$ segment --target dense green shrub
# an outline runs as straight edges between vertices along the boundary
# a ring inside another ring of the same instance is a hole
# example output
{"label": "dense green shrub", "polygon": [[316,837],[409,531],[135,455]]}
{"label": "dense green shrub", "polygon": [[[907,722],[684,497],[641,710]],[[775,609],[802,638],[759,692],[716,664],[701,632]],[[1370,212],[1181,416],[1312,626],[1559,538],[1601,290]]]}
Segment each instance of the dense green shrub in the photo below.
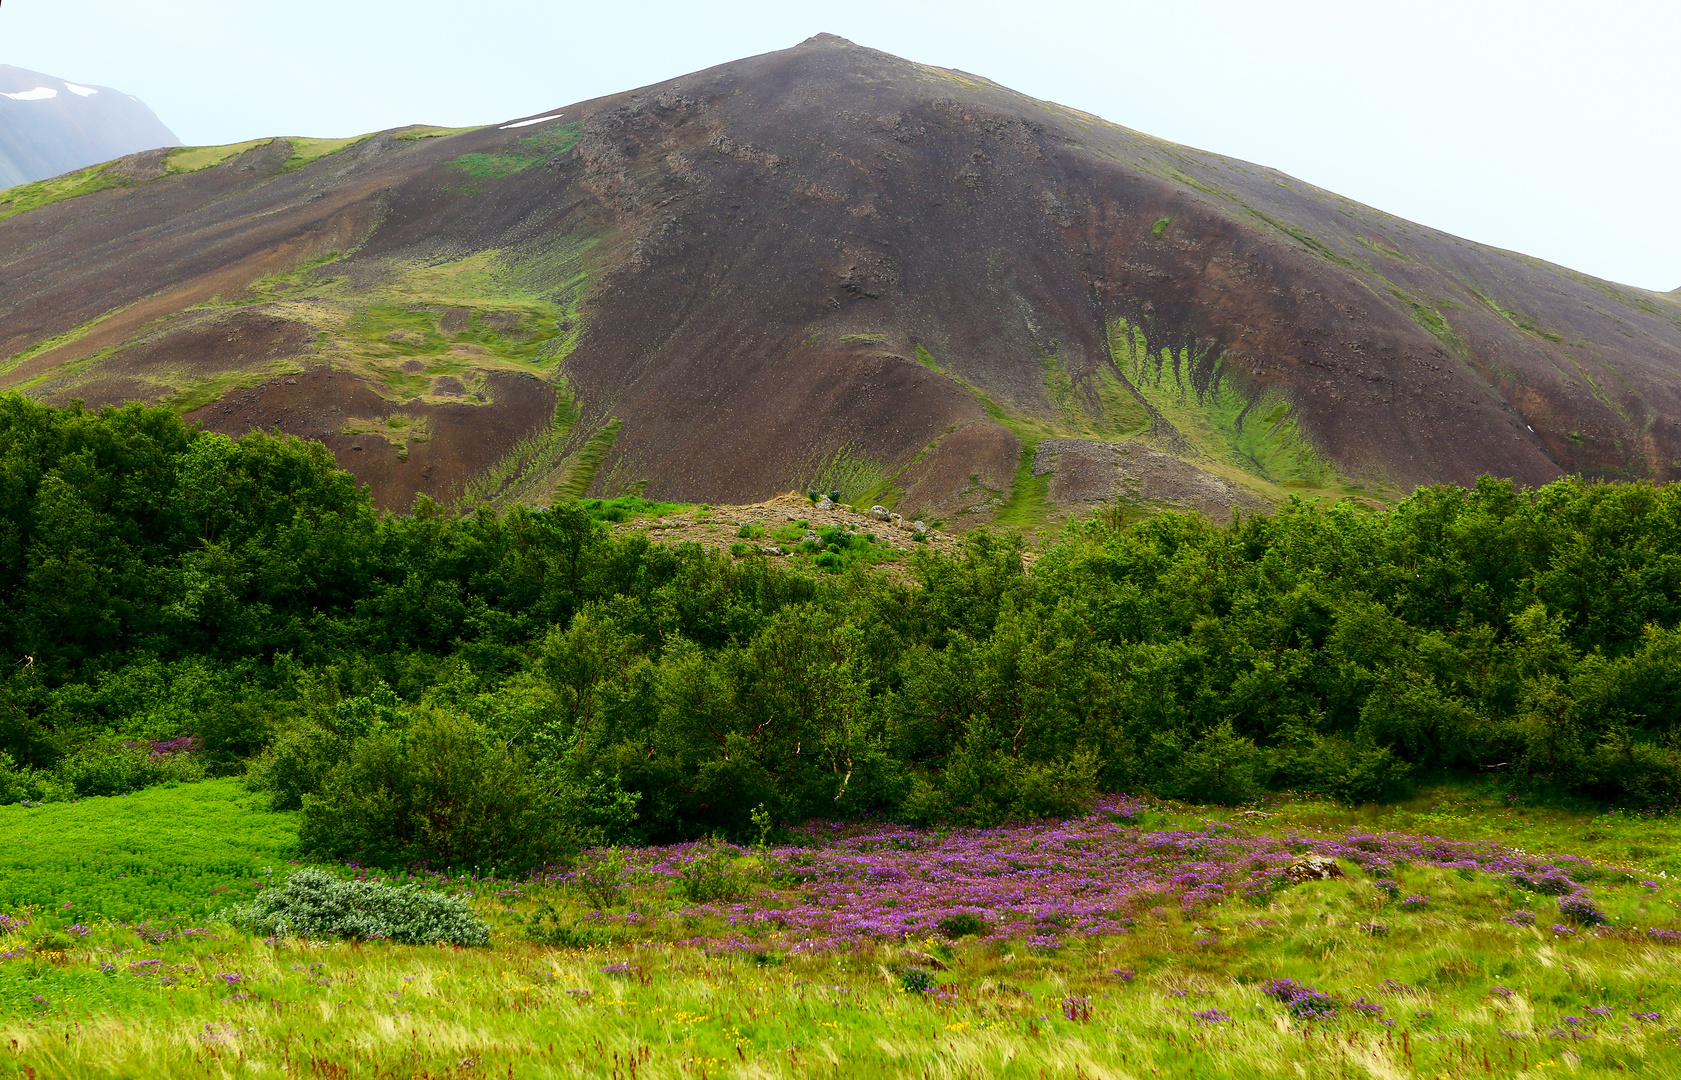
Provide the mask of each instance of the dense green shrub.
{"label": "dense green shrub", "polygon": [[33,800],[124,789],[163,775],[113,745],[198,737],[192,766],[217,775],[244,768],[277,808],[301,807],[310,850],[340,857],[509,865],[561,857],[575,845],[752,834],[751,807],[778,820],[877,813],[908,820],[993,821],[1079,810],[1100,790],[1132,789],[1233,803],[1286,786],[1355,801],[1394,798],[1430,774],[1492,775],[1525,788],[1645,806],[1681,802],[1681,487],[1561,481],[1531,492],[1502,481],[1422,489],[1389,511],[1292,503],[1218,527],[1191,513],[1127,522],[1114,514],[1072,529],[1026,573],[1017,540],[975,532],[957,556],[918,553],[911,585],[858,569],[887,550],[866,535],[827,528],[810,542],[833,575],[608,532],[603,521],[664,510],[637,497],[460,515],[422,499],[406,516],[383,515],[320,446],[262,434],[231,439],[190,428],[163,409],[60,410],[0,395],[0,713],[0,795]]}
{"label": "dense green shrub", "polygon": [[252,761],[247,774],[247,782],[255,789],[268,791],[272,810],[296,810],[302,808],[304,795],[319,792],[334,769],[344,762],[353,741],[310,723],[287,733],[261,756]]}
{"label": "dense green shrub", "polygon": [[417,885],[390,886],[375,882],[342,880],[322,870],[307,869],[294,872],[283,884],[266,890],[248,903],[227,909],[223,915],[231,922],[278,936],[307,937],[338,937],[387,940],[405,944],[451,944],[480,947],[489,944],[489,926],[473,916],[465,899],[422,889]]}
{"label": "dense green shrub", "polygon": [[674,887],[680,897],[694,903],[739,900],[746,896],[754,881],[754,875],[744,866],[740,850],[718,838],[710,838],[699,845],[685,859],[678,871]]}
{"label": "dense green shrub", "polygon": [[148,745],[101,740],[85,746],[65,758],[56,769],[57,776],[77,797],[121,795],[163,782],[190,782],[203,779],[206,771],[190,752],[157,753]]}
{"label": "dense green shrub", "polygon": [[9,754],[0,751],[0,806],[21,802],[36,803],[62,800],[74,797],[74,788],[58,774],[25,766],[19,767]]}
{"label": "dense green shrub", "polygon": [[511,750],[474,723],[453,715],[427,713],[406,729],[381,729],[355,742],[345,759],[326,776],[318,793],[302,794],[299,839],[303,850],[325,857],[387,863],[427,860],[450,866],[525,869],[563,860],[577,849],[576,832],[552,790],[537,777],[521,753]]}

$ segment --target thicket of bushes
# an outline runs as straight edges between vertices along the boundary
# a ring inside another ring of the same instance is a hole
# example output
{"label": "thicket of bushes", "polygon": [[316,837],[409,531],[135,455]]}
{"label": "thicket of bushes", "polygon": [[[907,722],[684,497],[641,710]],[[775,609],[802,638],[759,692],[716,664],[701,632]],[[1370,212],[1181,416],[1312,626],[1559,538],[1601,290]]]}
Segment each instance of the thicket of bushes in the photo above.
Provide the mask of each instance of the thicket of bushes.
{"label": "thicket of bushes", "polygon": [[1026,575],[1013,540],[974,534],[961,557],[918,556],[916,587],[861,572],[815,581],[777,563],[607,536],[580,504],[459,517],[422,500],[408,516],[381,516],[320,445],[255,434],[236,440],[187,429],[167,410],[54,411],[16,396],[0,397],[0,731],[0,797],[41,797],[147,782],[145,770],[99,764],[147,740],[202,739],[193,768],[249,774],[280,805],[302,808],[305,843],[329,855],[507,865],[548,859],[576,844],[744,832],[760,803],[779,819],[878,812],[910,820],[990,820],[1072,811],[1106,788],[1233,802],[1285,785],[1361,801],[1399,796],[1423,774],[1495,769],[1518,782],[1622,804],[1674,804],[1681,795],[1681,487],[1563,481],[1531,493],[1486,478],[1473,489],[1425,488],[1388,513],[1292,505],[1218,529],[1191,515],[1163,515],[1122,528],[1095,522],[1073,530]]}

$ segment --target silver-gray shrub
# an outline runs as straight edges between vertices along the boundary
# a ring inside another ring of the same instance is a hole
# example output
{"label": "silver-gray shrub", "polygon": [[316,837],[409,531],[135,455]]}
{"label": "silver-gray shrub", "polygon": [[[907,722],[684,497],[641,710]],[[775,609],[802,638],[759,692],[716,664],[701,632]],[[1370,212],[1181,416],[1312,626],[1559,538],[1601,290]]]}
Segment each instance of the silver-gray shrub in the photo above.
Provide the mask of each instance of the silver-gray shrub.
{"label": "silver-gray shrub", "polygon": [[330,936],[391,941],[404,944],[451,944],[480,947],[489,944],[489,926],[472,915],[466,900],[412,885],[393,886],[372,882],[343,880],[317,868],[294,872],[283,885],[266,890],[249,903],[229,908],[224,914],[229,921],[281,936],[314,937]]}

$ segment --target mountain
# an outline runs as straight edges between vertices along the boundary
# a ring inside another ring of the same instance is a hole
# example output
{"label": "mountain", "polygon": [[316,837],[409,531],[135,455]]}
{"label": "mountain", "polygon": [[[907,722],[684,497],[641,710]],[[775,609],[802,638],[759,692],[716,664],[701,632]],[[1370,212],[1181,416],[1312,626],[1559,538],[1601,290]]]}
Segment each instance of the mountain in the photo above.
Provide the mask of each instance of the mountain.
{"label": "mountain", "polygon": [[1536,485],[1567,473],[1666,480],[1681,474],[1681,307],[1675,296],[1626,287],[1410,223],[1259,166],[1166,142],[960,72],[927,67],[822,34],[799,45],[637,90],[470,131],[413,127],[350,140],[266,139],[229,147],[155,150],[0,196],[0,384],[55,402],[167,401],[215,431],[275,428],[322,440],[392,508],[415,496],[533,501],[582,491],[735,503],[810,485],[948,521],[1033,524],[1113,496],[1137,505],[1258,506],[1295,493],[1389,499],[1418,485],[1498,474]]}
{"label": "mountain", "polygon": [[9,187],[51,177],[144,150],[179,145],[179,141],[139,99],[107,87],[83,85],[17,67],[0,64],[0,187]]}

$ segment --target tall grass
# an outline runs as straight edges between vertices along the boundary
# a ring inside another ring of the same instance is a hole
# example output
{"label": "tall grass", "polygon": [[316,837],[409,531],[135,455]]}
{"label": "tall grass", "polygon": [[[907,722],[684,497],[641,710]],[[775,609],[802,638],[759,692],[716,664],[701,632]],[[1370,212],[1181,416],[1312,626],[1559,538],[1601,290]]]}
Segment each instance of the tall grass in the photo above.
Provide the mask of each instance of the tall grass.
{"label": "tall grass", "polygon": [[[1403,808],[1352,811],[1318,803],[1275,805],[1269,818],[1161,804],[1136,826],[1163,841],[1209,831],[1294,837],[1305,848],[1367,829],[1429,826],[1448,839],[1519,833],[1531,852],[1567,845],[1604,855],[1637,847],[1648,854],[1632,874],[1598,872],[1593,889],[1616,921],[1604,931],[1555,932],[1548,902],[1497,876],[1438,866],[1396,865],[1395,890],[1428,902],[1396,903],[1364,873],[1294,885],[1257,904],[1234,900],[1190,912],[1171,904],[1135,914],[1128,932],[1047,947],[977,937],[888,939],[832,951],[798,951],[771,931],[740,937],[748,911],[770,914],[806,895],[835,893],[821,881],[768,876],[776,849],[740,851],[735,869],[759,883],[748,901],[691,905],[663,880],[633,872],[607,916],[561,876],[520,883],[449,878],[498,929],[490,949],[439,949],[336,941],[264,940],[212,922],[126,927],[92,918],[74,929],[45,907],[21,913],[30,923],[0,937],[0,1074],[46,1076],[502,1076],[537,1077],[1200,1077],[1675,1076],[1681,1069],[1676,1033],[1678,948],[1639,930],[1676,917],[1677,889],[1654,868],[1677,857],[1677,829],[1670,820],[1510,810],[1439,792]],[[1311,985],[1338,1005],[1326,1018],[1295,1016],[1267,984],[1285,978]],[[544,909],[596,944],[567,950],[534,945],[525,932]],[[1534,927],[1502,920],[1520,902],[1544,916]],[[122,799],[68,806],[106,812]],[[57,945],[33,937],[50,924]]]}

